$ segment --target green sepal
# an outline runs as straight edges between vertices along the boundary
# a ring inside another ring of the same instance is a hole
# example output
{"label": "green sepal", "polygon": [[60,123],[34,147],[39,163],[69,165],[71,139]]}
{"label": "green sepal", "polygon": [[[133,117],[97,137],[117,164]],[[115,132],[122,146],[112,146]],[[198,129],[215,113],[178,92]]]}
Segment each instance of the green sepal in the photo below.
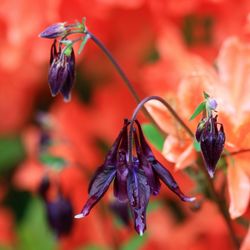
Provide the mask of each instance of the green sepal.
{"label": "green sepal", "polygon": [[210,97],[204,90],[203,92],[204,98],[207,99]]}
{"label": "green sepal", "polygon": [[72,51],[72,45],[70,45],[66,47],[64,51],[64,54],[69,57],[71,55]]}
{"label": "green sepal", "polygon": [[206,102],[203,102],[199,104],[198,107],[197,107],[192,115],[189,120],[191,121],[192,120],[198,116],[202,111],[206,109]]}
{"label": "green sepal", "polygon": [[78,50],[78,54],[80,54],[84,48],[87,42],[90,37],[88,34],[83,37],[85,38],[82,38],[82,41]]}

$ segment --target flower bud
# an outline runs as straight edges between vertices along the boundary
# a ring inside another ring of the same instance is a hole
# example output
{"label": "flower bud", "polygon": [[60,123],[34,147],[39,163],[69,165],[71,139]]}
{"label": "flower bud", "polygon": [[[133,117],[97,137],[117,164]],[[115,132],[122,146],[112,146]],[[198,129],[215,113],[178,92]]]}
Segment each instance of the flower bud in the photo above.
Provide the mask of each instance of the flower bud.
{"label": "flower bud", "polygon": [[50,67],[49,71],[48,80],[52,96],[56,96],[60,91],[63,94],[65,102],[70,100],[70,93],[75,77],[75,57],[73,47],[71,53],[69,56],[65,55],[61,49],[60,45],[59,44],[59,49],[57,52],[56,43],[56,39],[55,41],[52,45],[51,50]]}
{"label": "flower bud", "polygon": [[39,37],[43,38],[54,39],[60,37],[67,35],[66,34],[70,29],[69,27],[65,25],[65,22],[61,22],[52,25],[48,27],[42,32],[39,35]]}
{"label": "flower bud", "polygon": [[206,166],[208,172],[211,178],[213,178],[217,162],[218,162],[224,147],[225,139],[225,135],[224,131],[223,126],[221,123],[219,131],[218,128],[217,117],[213,118],[211,116],[205,124],[200,136],[200,142],[202,155],[204,159]]}

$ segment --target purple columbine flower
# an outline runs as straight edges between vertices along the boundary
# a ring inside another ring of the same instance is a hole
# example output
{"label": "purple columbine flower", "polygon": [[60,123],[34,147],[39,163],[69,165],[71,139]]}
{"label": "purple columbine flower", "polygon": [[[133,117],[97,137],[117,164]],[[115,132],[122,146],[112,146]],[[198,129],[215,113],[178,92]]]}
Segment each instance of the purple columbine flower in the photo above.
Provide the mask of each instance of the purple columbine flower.
{"label": "purple columbine flower", "polygon": [[200,141],[201,150],[204,161],[208,172],[211,178],[215,177],[214,176],[216,165],[219,160],[220,157],[224,147],[225,139],[225,135],[223,125],[219,123],[217,123],[217,116],[213,117],[211,116],[203,119],[198,125],[196,132],[196,138],[199,143]]}
{"label": "purple columbine flower", "polygon": [[64,22],[61,22],[51,25],[44,30],[44,31],[39,34],[39,37],[43,38],[54,39],[56,38],[65,36],[70,29],[70,26],[66,25],[66,23]]}
{"label": "purple columbine flower", "polygon": [[60,91],[63,96],[65,101],[69,101],[70,99],[70,92],[74,82],[75,76],[75,57],[73,48],[71,48],[71,52],[70,55],[65,55],[65,54],[61,47],[61,44],[59,44],[59,48],[57,51],[57,47],[56,40],[54,40],[51,49],[50,63],[50,67],[48,77],[49,86],[51,91],[52,96],[56,96]]}
{"label": "purple columbine flower", "polygon": [[134,227],[138,234],[143,235],[146,228],[146,210],[149,200],[151,194],[155,195],[159,193],[160,187],[160,180],[164,182],[181,200],[191,202],[196,199],[193,197],[188,197],[183,194],[177,184],[170,172],[161,165],[155,158],[151,150],[144,137],[142,130],[138,121],[136,121],[138,129],[138,131],[134,130],[134,140],[136,155],[132,157],[132,161],[129,163],[128,134],[127,130],[130,122],[126,119],[123,127],[107,155],[103,165],[97,169],[89,185],[89,197],[80,214],[76,215],[75,218],[82,218],[89,214],[90,211],[93,207],[102,197],[108,189],[112,181],[114,180],[114,195],[119,202],[129,205],[134,221]]}
{"label": "purple columbine flower", "polygon": [[38,193],[41,197],[45,203],[47,217],[48,223],[51,228],[58,237],[69,234],[71,231],[73,227],[73,209],[72,205],[70,201],[64,197],[60,190],[58,192],[56,196],[52,199],[48,199],[47,194],[49,190],[50,186],[50,182],[48,176],[45,175],[42,180],[38,189]]}

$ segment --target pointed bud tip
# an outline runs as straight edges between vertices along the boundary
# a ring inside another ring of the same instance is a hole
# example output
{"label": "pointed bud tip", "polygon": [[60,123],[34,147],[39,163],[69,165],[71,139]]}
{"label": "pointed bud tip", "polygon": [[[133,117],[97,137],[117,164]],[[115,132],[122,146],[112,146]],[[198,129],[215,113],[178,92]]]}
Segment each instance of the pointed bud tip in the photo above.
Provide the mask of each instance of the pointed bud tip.
{"label": "pointed bud tip", "polygon": [[208,173],[211,179],[214,178],[214,171],[210,169],[208,169]]}
{"label": "pointed bud tip", "polygon": [[185,202],[194,202],[196,199],[196,197],[187,197],[183,199]]}
{"label": "pointed bud tip", "polygon": [[140,236],[142,237],[144,233],[143,230],[140,230],[139,233]]}
{"label": "pointed bud tip", "polygon": [[73,217],[76,219],[80,219],[85,217],[86,216],[82,213],[78,214]]}

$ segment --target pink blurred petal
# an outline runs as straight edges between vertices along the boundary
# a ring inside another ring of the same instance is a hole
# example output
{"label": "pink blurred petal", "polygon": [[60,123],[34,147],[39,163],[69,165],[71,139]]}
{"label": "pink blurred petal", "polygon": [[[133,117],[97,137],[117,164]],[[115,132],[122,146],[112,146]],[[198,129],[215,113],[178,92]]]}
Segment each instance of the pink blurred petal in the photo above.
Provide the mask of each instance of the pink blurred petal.
{"label": "pink blurred petal", "polygon": [[235,163],[232,165],[231,159],[228,159],[228,183],[229,187],[230,203],[229,211],[231,216],[233,219],[238,217],[244,214],[247,209],[250,198],[250,181],[249,177],[241,167],[242,162],[244,165],[244,162],[240,160],[238,162],[236,158],[234,159]]}

